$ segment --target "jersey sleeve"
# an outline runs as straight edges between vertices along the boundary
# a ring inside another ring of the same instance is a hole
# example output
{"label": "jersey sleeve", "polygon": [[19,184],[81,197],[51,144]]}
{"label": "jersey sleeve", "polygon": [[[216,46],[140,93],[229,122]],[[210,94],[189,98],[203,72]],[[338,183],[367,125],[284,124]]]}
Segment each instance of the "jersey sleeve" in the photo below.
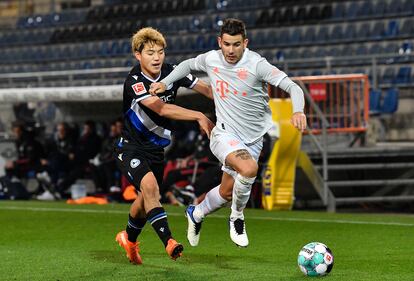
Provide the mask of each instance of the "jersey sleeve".
{"label": "jersey sleeve", "polygon": [[178,81],[178,84],[180,87],[193,88],[198,81],[199,79],[191,74],[188,74],[187,76],[183,78]]}
{"label": "jersey sleeve", "polygon": [[215,52],[213,51],[209,51],[209,52],[198,55],[194,60],[192,65],[191,66],[192,69],[198,71],[207,72],[207,64],[206,60],[208,55],[212,53],[210,52]]}
{"label": "jersey sleeve", "polygon": [[137,101],[140,101],[151,96],[148,91],[148,90],[143,82],[134,79],[130,77],[125,81],[124,86],[124,91],[128,96]]}
{"label": "jersey sleeve", "polygon": [[287,76],[284,72],[280,70],[276,67],[271,64],[265,59],[263,57],[263,59],[259,61],[256,67],[256,72],[259,79],[277,87],[282,80],[284,78]]}

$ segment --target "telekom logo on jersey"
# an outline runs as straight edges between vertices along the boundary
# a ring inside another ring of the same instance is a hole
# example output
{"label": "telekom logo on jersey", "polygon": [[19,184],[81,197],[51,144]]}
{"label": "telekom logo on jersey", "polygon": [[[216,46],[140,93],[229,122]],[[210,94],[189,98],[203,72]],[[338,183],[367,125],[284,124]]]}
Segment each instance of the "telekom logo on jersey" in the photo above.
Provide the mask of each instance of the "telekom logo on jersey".
{"label": "telekom logo on jersey", "polygon": [[[235,96],[239,95],[239,93],[238,91],[234,89],[232,93],[229,89],[229,83],[223,80],[216,80],[216,91],[219,95],[221,99],[227,98],[230,94],[233,94]],[[246,92],[242,92],[241,94],[243,97],[247,96],[247,94]]]}

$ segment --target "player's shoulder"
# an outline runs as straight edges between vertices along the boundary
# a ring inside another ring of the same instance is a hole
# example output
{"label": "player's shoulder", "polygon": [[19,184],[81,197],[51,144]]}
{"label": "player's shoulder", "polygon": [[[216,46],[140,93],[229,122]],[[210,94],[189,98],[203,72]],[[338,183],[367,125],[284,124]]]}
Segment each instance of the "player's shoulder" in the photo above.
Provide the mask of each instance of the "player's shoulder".
{"label": "player's shoulder", "polygon": [[138,64],[132,68],[128,74],[128,75],[125,80],[125,83],[123,84],[127,84],[130,85],[140,81],[142,82],[142,78],[140,65]]}
{"label": "player's shoulder", "polygon": [[247,54],[248,58],[250,61],[254,61],[258,62],[266,58],[263,57],[258,53],[249,49],[246,49]]}
{"label": "player's shoulder", "polygon": [[211,50],[203,54],[206,56],[206,59],[218,59],[220,57],[221,51],[222,50]]}

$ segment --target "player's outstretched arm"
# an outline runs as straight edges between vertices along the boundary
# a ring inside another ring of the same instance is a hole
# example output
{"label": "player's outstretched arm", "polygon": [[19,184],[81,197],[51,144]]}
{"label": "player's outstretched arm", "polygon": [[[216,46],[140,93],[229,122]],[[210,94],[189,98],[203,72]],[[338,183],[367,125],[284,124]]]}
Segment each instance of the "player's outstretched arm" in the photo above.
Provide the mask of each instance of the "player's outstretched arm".
{"label": "player's outstretched arm", "polygon": [[[171,84],[181,79],[191,73],[192,67],[190,66],[194,65],[194,58],[192,58],[184,61],[177,65],[172,72],[158,83],[155,83],[151,84],[149,92],[152,95],[156,95],[156,94],[164,92],[166,88],[166,86]],[[160,85],[164,83],[164,86]]]}
{"label": "player's outstretched arm", "polygon": [[206,132],[207,135],[210,136],[210,133],[214,126],[211,120],[207,118],[204,114],[198,111],[190,110],[173,104],[169,104],[165,103],[157,97],[153,96],[142,100],[141,104],[153,111],[161,116],[171,119],[178,120],[197,121],[201,129]]}
{"label": "player's outstretched arm", "polygon": [[306,115],[304,113],[304,95],[302,89],[294,82],[289,78],[285,76],[280,82],[278,87],[286,92],[290,94],[292,102],[293,110],[293,114],[291,119],[291,123],[299,130],[303,132],[306,129],[307,125]]}

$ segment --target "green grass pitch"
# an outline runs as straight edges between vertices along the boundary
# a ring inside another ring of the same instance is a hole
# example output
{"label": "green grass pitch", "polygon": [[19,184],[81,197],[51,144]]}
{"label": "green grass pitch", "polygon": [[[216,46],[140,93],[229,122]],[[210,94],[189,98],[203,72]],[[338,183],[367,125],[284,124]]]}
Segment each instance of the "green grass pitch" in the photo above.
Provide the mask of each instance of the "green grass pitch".
{"label": "green grass pitch", "polygon": [[322,212],[269,212],[262,210],[246,210],[246,223],[250,244],[248,248],[239,249],[231,241],[228,234],[227,217],[230,209],[224,209],[208,217],[204,223],[199,246],[191,248],[185,238],[186,220],[183,214],[184,208],[166,207],[169,217],[169,221],[174,237],[184,245],[184,256],[175,262],[169,259],[161,243],[149,224],[140,236],[143,266],[134,266],[129,263],[123,251],[114,240],[116,233],[125,227],[129,205],[122,204],[98,206],[86,205],[76,206],[59,203],[21,202],[0,201],[0,280],[176,280],[316,280],[302,274],[297,265],[297,255],[302,246],[311,241],[323,242],[332,249],[335,259],[335,264],[331,273],[321,280],[405,280],[414,281],[414,217],[410,215],[334,214]]}

